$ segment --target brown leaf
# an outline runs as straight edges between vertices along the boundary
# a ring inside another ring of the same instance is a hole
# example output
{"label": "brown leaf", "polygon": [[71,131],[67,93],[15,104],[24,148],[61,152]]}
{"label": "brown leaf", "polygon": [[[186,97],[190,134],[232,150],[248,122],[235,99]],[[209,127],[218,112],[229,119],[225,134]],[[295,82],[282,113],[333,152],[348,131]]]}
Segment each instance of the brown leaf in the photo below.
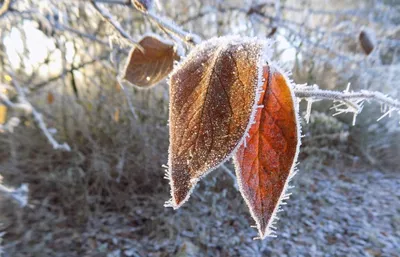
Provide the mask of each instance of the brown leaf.
{"label": "brown leaf", "polygon": [[170,81],[170,137],[169,160],[169,174],[172,198],[167,204],[177,209],[188,198],[192,189],[200,178],[208,172],[214,169],[229,157],[233,151],[239,144],[249,126],[250,118],[255,115],[257,89],[261,78],[264,52],[266,42],[249,38],[231,37],[223,37],[204,42],[193,49],[185,62],[173,72]]}
{"label": "brown leaf", "polygon": [[54,101],[54,97],[53,93],[49,92],[48,91],[47,98],[47,102],[48,104],[52,104]]}
{"label": "brown leaf", "polygon": [[153,36],[146,36],[138,43],[143,47],[144,53],[141,49],[134,47],[131,51],[126,64],[123,77],[125,79],[134,85],[143,88],[147,88],[159,82],[167,76],[173,69],[174,60],[179,60],[179,57],[173,44],[168,44]]}
{"label": "brown leaf", "polygon": [[375,38],[375,34],[370,30],[366,29],[362,31],[361,30],[359,37],[359,41],[362,48],[365,54],[368,55],[373,51],[375,47],[375,43],[376,39]]}
{"label": "brown leaf", "polygon": [[279,205],[289,196],[284,193],[288,186],[288,182],[294,174],[294,169],[300,143],[299,138],[300,129],[297,115],[296,104],[294,95],[291,91],[288,80],[278,71],[268,65],[264,72],[265,81],[264,86],[265,93],[262,93],[258,103],[262,108],[258,108],[255,118],[255,122],[250,129],[248,138],[246,138],[246,144],[242,144],[239,148],[234,157],[238,182],[240,190],[248,206],[253,217],[256,222],[261,240],[268,236],[274,236],[274,224],[277,212],[280,210]]}

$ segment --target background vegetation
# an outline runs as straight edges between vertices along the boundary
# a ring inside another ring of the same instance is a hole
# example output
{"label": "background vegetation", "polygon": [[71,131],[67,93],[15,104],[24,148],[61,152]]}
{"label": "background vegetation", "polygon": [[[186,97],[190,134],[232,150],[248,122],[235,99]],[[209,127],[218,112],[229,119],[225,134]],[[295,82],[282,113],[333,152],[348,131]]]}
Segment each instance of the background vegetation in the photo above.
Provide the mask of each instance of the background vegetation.
{"label": "background vegetation", "polygon": [[[278,238],[264,241],[252,241],[257,232],[250,227],[252,220],[237,190],[230,164],[207,177],[200,185],[188,203],[178,211],[164,208],[163,204],[169,197],[169,188],[161,166],[167,162],[168,140],[168,86],[165,82],[149,90],[138,90],[133,87],[121,88],[116,80],[132,44],[97,13],[89,1],[24,0],[1,1],[0,12],[0,92],[14,102],[21,102],[21,95],[10,82],[17,80],[28,100],[42,116],[54,138],[69,145],[72,151],[55,150],[30,115],[21,108],[13,109],[0,105],[0,173],[5,184],[17,187],[23,183],[29,184],[29,204],[24,208],[0,195],[0,236],[4,256],[304,256],[397,256],[400,248],[399,162],[400,135],[398,116],[375,122],[380,116],[380,105],[366,105],[353,127],[351,114],[332,117],[331,102],[314,102],[309,124],[303,124],[303,142],[300,158],[299,173],[294,180],[296,187],[278,225]],[[296,83],[318,84],[323,89],[344,90],[350,81],[352,89],[375,89],[398,99],[400,95],[400,4],[397,0],[339,1],[330,0],[278,1],[221,1],[156,1],[154,8],[159,14],[168,17],[178,25],[204,38],[229,34],[237,34],[272,38],[276,41],[274,58],[291,71]],[[161,28],[134,8],[130,1],[116,0],[98,0],[99,5],[111,14],[133,41],[138,42],[143,35],[152,32],[168,38]],[[373,42],[373,51],[368,54],[359,38],[363,32]],[[306,103],[301,102],[301,111],[305,111]],[[19,126],[10,126],[17,118]]]}

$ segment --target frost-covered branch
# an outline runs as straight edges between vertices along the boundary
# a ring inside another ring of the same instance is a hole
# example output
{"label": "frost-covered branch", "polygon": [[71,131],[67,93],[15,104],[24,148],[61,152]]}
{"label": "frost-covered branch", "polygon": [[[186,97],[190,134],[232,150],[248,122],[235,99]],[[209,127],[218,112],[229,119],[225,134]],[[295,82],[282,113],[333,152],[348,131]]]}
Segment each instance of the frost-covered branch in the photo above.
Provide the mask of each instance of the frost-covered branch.
{"label": "frost-covered branch", "polygon": [[160,26],[164,29],[176,36],[181,40],[186,43],[192,46],[193,46],[201,42],[201,39],[198,35],[184,31],[183,29],[176,25],[171,21],[164,17],[162,17],[158,15],[152,11],[149,11],[144,13]]}
{"label": "frost-covered branch", "polygon": [[28,201],[28,186],[27,184],[23,184],[18,188],[17,189],[13,188],[9,188],[1,184],[0,185],[0,195],[2,195],[12,199],[16,201],[21,207],[25,207],[27,205]]}
{"label": "frost-covered branch", "polygon": [[19,97],[20,103],[14,103],[9,100],[4,94],[0,94],[0,98],[1,102],[5,103],[9,107],[15,109],[19,109],[25,111],[25,113],[32,115],[35,122],[40,129],[46,137],[50,144],[56,149],[67,151],[71,150],[70,146],[66,143],[59,144],[47,127],[46,123],[44,121],[41,113],[37,111],[27,99],[24,91],[17,81],[13,77],[12,82],[17,92]]}
{"label": "frost-covered branch", "polygon": [[4,0],[1,7],[0,8],[0,19],[9,9],[11,4],[11,0]]}
{"label": "frost-covered branch", "polygon": [[8,97],[0,92],[0,102],[7,106],[9,108],[15,108],[15,104],[11,101],[10,101]]}
{"label": "frost-covered branch", "polygon": [[134,41],[131,37],[125,30],[121,28],[121,26],[112,16],[108,11],[100,7],[95,1],[91,1],[92,5],[100,16],[110,25],[117,31],[122,38],[126,40],[131,44],[140,49],[143,50],[143,49],[138,43]]}
{"label": "frost-covered branch", "polygon": [[354,117],[353,124],[354,124],[356,115],[362,111],[364,101],[372,100],[382,105],[382,111],[383,115],[378,119],[378,121],[387,116],[392,114],[396,112],[400,114],[400,102],[380,92],[363,90],[356,92],[349,91],[349,85],[346,90],[341,92],[339,91],[323,90],[319,89],[317,85],[311,86],[297,85],[294,90],[296,96],[302,99],[306,99],[308,103],[306,118],[308,121],[308,117],[311,110],[311,106],[312,102],[313,102],[325,99],[333,100],[340,103],[338,103],[331,108],[337,111],[334,115],[336,115],[349,112],[354,113]]}

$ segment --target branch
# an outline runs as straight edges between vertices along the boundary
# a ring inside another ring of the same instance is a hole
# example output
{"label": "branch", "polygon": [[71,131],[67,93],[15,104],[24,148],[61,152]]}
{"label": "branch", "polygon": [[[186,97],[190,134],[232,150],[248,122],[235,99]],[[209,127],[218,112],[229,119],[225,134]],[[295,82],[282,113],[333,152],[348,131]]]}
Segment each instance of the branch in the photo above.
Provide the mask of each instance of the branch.
{"label": "branch", "polygon": [[125,95],[128,105],[129,108],[135,120],[139,119],[138,118],[138,116],[134,107],[131,100],[131,97],[127,89],[126,88],[125,84],[121,78],[119,77],[117,77],[117,80],[119,85],[123,91]]}
{"label": "branch", "polygon": [[151,11],[145,12],[141,12],[146,15],[153,21],[169,32],[176,36],[182,41],[190,45],[191,46],[193,46],[200,43],[201,39],[198,35],[191,33],[185,31],[171,21],[163,17],[158,16],[157,14]]}
{"label": "branch", "polygon": [[0,19],[3,15],[7,14],[6,13],[9,9],[11,4],[11,0],[4,0],[4,1],[0,9]]}
{"label": "branch", "polygon": [[129,6],[131,5],[131,1],[129,0],[96,0],[94,1],[98,3],[113,4],[122,5]]}
{"label": "branch", "polygon": [[337,91],[323,90],[319,89],[316,85],[312,86],[296,85],[294,88],[295,95],[300,98],[306,99],[308,103],[306,118],[308,121],[309,114],[311,110],[311,106],[312,102],[324,99],[334,100],[340,102],[332,107],[337,112],[333,115],[350,112],[354,113],[354,117],[353,124],[354,126],[356,115],[362,111],[364,101],[372,100],[379,103],[383,106],[382,110],[383,114],[378,120],[378,121],[394,112],[398,112],[400,116],[400,102],[379,92],[373,91],[362,90],[358,92],[350,92],[349,89],[350,83],[346,90],[342,92]]}
{"label": "branch", "polygon": [[302,98],[314,97],[319,99],[342,100],[373,100],[381,104],[387,105],[389,107],[396,109],[400,109],[400,102],[385,95],[381,93],[376,91],[372,91],[362,90],[359,92],[342,92],[327,90],[316,89],[310,90],[299,89],[297,86],[295,89],[295,96]]}
{"label": "branch", "polygon": [[27,184],[23,184],[18,188],[17,189],[5,187],[4,185],[0,184],[0,194],[1,194],[14,200],[19,203],[20,206],[23,207],[27,205],[28,201],[28,188]]}
{"label": "branch", "polygon": [[9,99],[6,95],[0,92],[0,102],[1,102],[9,108],[15,108],[15,104],[11,101]]}
{"label": "branch", "polygon": [[52,134],[48,129],[46,124],[43,119],[42,114],[35,109],[30,102],[27,101],[24,90],[23,90],[19,84],[15,79],[15,77],[13,77],[12,82],[19,96],[21,103],[16,104],[6,100],[3,95],[0,95],[1,96],[2,96],[1,100],[5,102],[11,103],[10,107],[23,109],[27,112],[31,114],[38,127],[40,128],[47,139],[54,149],[58,149],[66,151],[70,151],[71,150],[70,146],[66,143],[60,144],[55,140]]}
{"label": "branch", "polygon": [[108,56],[103,56],[98,59],[94,59],[86,62],[84,62],[76,66],[73,66],[69,69],[64,69],[59,75],[52,77],[45,81],[37,84],[30,87],[33,92],[38,90],[52,82],[57,81],[57,80],[62,78],[67,74],[85,67],[88,65],[90,65],[94,64],[100,60],[104,60],[108,58]]}
{"label": "branch", "polygon": [[114,19],[109,12],[103,9],[93,0],[91,2],[92,5],[100,16],[110,25],[120,34],[120,36],[126,40],[131,44],[138,48],[142,51],[144,51],[144,50],[141,45],[134,41],[127,32],[122,29],[119,23],[115,20]]}

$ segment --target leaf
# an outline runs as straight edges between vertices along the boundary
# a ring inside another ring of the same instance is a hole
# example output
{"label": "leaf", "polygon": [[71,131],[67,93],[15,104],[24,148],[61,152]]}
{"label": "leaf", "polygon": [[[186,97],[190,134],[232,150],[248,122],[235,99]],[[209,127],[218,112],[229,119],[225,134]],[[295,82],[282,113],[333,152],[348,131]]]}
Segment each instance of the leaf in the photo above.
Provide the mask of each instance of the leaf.
{"label": "leaf", "polygon": [[374,50],[376,42],[376,36],[372,30],[368,29],[365,29],[361,31],[359,35],[359,41],[362,48],[365,54],[368,55]]}
{"label": "leaf", "polygon": [[10,75],[6,74],[4,75],[4,79],[8,82],[12,81],[12,77]]}
{"label": "leaf", "polygon": [[277,212],[280,211],[279,205],[290,196],[284,192],[286,192],[290,178],[294,175],[294,169],[300,145],[300,129],[297,114],[297,109],[295,97],[290,88],[288,80],[281,73],[270,66],[264,68],[264,76],[265,80],[264,87],[265,92],[261,94],[258,104],[264,108],[259,108],[255,117],[255,122],[250,129],[248,138],[246,138],[246,144],[242,144],[235,154],[234,159],[239,188],[244,198],[257,225],[261,240],[268,236],[274,236],[274,224]]}
{"label": "leaf", "polygon": [[143,47],[144,53],[139,48],[133,47],[127,60],[127,63],[124,70],[123,78],[139,88],[147,88],[159,82],[167,76],[173,69],[174,61],[179,60],[179,56],[173,44],[166,43],[153,36],[146,36],[138,43]]}
{"label": "leaf", "polygon": [[250,122],[256,111],[256,97],[262,74],[264,51],[267,41],[259,41],[251,38],[235,37],[223,37],[209,40],[194,48],[184,63],[172,73],[170,81],[170,138],[168,179],[170,179],[172,199],[165,205],[179,208],[188,198],[191,191],[199,179],[225,161],[238,146],[249,127]]}
{"label": "leaf", "polygon": [[113,118],[116,123],[120,122],[119,121],[120,116],[120,112],[118,108],[117,108],[114,113]]}
{"label": "leaf", "polygon": [[4,105],[0,104],[0,125],[4,124],[6,122],[7,114],[7,107]]}
{"label": "leaf", "polygon": [[52,104],[54,101],[54,96],[52,92],[48,92],[47,97],[47,102],[48,104]]}

